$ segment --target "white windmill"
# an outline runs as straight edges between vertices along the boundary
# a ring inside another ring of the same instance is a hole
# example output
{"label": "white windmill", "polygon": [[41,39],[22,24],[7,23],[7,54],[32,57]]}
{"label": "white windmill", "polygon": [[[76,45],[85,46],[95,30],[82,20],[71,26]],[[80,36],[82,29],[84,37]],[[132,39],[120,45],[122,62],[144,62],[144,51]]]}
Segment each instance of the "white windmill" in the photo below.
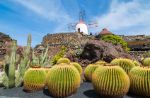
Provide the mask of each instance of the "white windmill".
{"label": "white windmill", "polygon": [[88,24],[85,22],[85,15],[86,17],[85,12],[86,11],[82,10],[79,12],[79,22],[77,23],[71,23],[68,25],[68,29],[71,29],[72,31],[72,29],[76,31],[76,32],[80,32],[84,34],[85,35],[89,35],[90,33],[88,31],[89,28],[94,27],[98,27],[98,26],[97,22],[93,22]]}

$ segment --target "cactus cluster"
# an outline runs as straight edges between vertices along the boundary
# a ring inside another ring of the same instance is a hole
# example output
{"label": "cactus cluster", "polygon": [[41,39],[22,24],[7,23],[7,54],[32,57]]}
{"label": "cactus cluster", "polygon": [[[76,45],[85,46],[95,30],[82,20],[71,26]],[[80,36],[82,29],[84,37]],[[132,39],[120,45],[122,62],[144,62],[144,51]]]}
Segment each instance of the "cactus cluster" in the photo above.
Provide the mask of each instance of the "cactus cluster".
{"label": "cactus cluster", "polygon": [[150,66],[150,57],[148,58],[144,58],[142,63],[143,63],[144,66]]}
{"label": "cactus cluster", "polygon": [[44,69],[42,68],[30,68],[25,72],[24,79],[24,90],[28,91],[32,91],[30,92],[40,90],[44,88],[46,83],[46,73]]}
{"label": "cactus cluster", "polygon": [[102,96],[111,97],[121,97],[125,95],[128,91],[129,90],[130,82],[129,78],[125,71],[119,66],[114,66],[114,65],[112,66],[108,65],[110,66],[104,65],[106,66],[101,66],[97,68],[94,72],[92,76],[92,83],[96,92],[100,95]]}
{"label": "cactus cluster", "polygon": [[85,68],[84,72],[84,76],[87,81],[91,81],[92,80],[92,76],[93,72],[100,66],[97,64],[90,64]]}
{"label": "cactus cluster", "polygon": [[132,60],[124,58],[117,58],[113,60],[112,59],[111,64],[120,66],[121,67],[127,72],[125,73],[129,73],[129,72],[132,68],[136,66],[133,62]]}
{"label": "cactus cluster", "polygon": [[78,71],[74,66],[69,66],[71,65],[64,63],[60,63],[62,64],[58,64],[61,66],[53,66],[49,72],[47,78],[47,84],[50,94],[51,94],[55,97],[62,98],[62,97],[66,97],[76,92],[78,87],[80,86],[80,83],[81,79],[80,75]]}
{"label": "cactus cluster", "polygon": [[137,95],[149,96],[150,98],[150,68],[146,67],[142,67],[138,66],[139,67],[135,67],[130,71],[129,75],[131,83],[130,90],[131,93],[133,93]]}
{"label": "cactus cluster", "polygon": [[6,57],[5,61],[6,59],[5,63],[6,63],[4,66],[4,72],[2,82],[3,80],[3,84],[6,88],[10,88],[15,87],[15,70],[16,62],[18,61],[16,51],[17,48],[16,41],[13,41],[12,44],[11,55],[10,56],[6,56]]}

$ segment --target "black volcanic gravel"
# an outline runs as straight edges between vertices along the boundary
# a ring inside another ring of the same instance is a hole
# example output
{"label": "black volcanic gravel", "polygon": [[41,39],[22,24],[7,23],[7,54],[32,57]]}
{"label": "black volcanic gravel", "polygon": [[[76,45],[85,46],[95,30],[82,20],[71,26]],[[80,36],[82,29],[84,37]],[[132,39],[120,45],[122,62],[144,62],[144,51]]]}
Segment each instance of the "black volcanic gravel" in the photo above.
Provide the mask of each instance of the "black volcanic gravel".
{"label": "black volcanic gravel", "polygon": [[[39,91],[31,93],[24,92],[22,87],[18,87],[20,88],[16,88],[8,89],[0,88],[0,98],[55,98],[50,95],[49,94],[47,89],[43,90],[44,91]],[[105,97],[101,97],[97,95],[93,89],[92,84],[87,82],[83,82],[85,83],[82,83],[76,94],[73,95],[66,98],[103,98]],[[125,98],[147,98],[145,97],[131,96],[129,95],[127,96],[122,97]]]}

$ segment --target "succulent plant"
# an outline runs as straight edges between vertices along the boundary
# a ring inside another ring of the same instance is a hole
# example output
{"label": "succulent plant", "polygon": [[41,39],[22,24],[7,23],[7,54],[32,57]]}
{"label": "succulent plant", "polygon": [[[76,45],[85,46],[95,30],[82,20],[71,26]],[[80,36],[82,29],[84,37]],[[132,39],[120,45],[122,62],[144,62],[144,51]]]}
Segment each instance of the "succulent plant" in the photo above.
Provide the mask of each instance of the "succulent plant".
{"label": "succulent plant", "polygon": [[71,61],[67,58],[60,58],[57,62],[57,64],[64,63],[65,63],[69,64],[70,62]]}
{"label": "succulent plant", "polygon": [[92,83],[96,92],[100,95],[103,96],[108,97],[112,97],[116,98],[117,97],[121,97],[125,95],[128,91],[129,90],[130,82],[129,78],[125,71],[119,66],[114,66],[114,65],[112,66],[108,65],[110,66],[104,65],[106,66],[99,66],[94,72],[92,76]]}
{"label": "succulent plant", "polygon": [[139,67],[135,67],[130,71],[129,75],[131,83],[130,90],[130,92],[135,94],[145,96],[149,96],[150,98],[150,68],[146,67],[142,67],[138,66]]}
{"label": "succulent plant", "polygon": [[133,62],[135,65],[136,66],[141,66],[141,63],[136,60],[133,60]]}
{"label": "succulent plant", "polygon": [[99,65],[103,64],[106,64],[107,62],[100,60],[95,63],[96,64],[101,64]]}
{"label": "succulent plant", "polygon": [[136,66],[133,62],[132,60],[123,58],[117,58],[113,60],[112,59],[111,64],[116,65],[117,65],[123,68],[127,73],[128,74],[131,69]]}
{"label": "succulent plant", "polygon": [[45,87],[46,81],[46,73],[44,69],[42,68],[30,68],[25,72],[24,79],[24,90],[29,91],[29,92],[41,90]]}
{"label": "succulent plant", "polygon": [[78,87],[80,86],[80,83],[81,79],[80,75],[78,71],[74,66],[70,66],[69,64],[61,63],[60,66],[53,66],[50,70],[47,77],[47,84],[50,94],[54,96],[54,97],[63,98],[61,97],[66,97],[76,92]]}
{"label": "succulent plant", "polygon": [[82,68],[80,64],[76,62],[71,62],[70,64],[77,68],[78,72],[79,70],[80,76],[82,73]]}
{"label": "succulent plant", "polygon": [[87,81],[91,81],[92,80],[92,76],[93,72],[100,66],[97,64],[90,64],[85,68],[84,72],[84,76]]}
{"label": "succulent plant", "polygon": [[143,61],[143,65],[146,66],[150,66],[150,57],[148,58],[144,58]]}

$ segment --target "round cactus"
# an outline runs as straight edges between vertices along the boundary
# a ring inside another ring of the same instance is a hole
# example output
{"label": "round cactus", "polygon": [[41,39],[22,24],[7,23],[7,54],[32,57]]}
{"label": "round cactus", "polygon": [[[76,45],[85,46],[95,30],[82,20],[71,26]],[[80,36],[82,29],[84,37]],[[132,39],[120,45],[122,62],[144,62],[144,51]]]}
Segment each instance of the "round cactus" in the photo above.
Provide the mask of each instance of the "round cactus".
{"label": "round cactus", "polygon": [[76,62],[71,62],[70,64],[77,68],[77,70],[78,70],[81,75],[82,73],[82,68],[80,64]]}
{"label": "round cactus", "polygon": [[133,62],[135,65],[136,66],[141,66],[140,62],[139,62],[135,60],[133,60]]}
{"label": "round cactus", "polygon": [[67,58],[60,58],[57,62],[57,64],[64,63],[69,64],[70,62],[71,61]]}
{"label": "round cactus", "polygon": [[149,96],[150,98],[150,68],[146,67],[142,67],[138,66],[139,67],[135,67],[130,71],[129,75],[131,83],[130,90],[130,92],[138,95]]}
{"label": "round cactus", "polygon": [[30,68],[25,72],[24,79],[24,90],[29,91],[33,91],[42,90],[44,88],[46,81],[46,73],[44,69],[42,68]]}
{"label": "round cactus", "polygon": [[69,64],[61,63],[61,65],[59,66],[53,66],[49,72],[47,78],[47,84],[50,94],[54,96],[54,97],[63,98],[61,97],[66,97],[76,92],[77,90],[78,87],[79,89],[81,79],[80,75],[78,71],[74,66],[70,66]]}
{"label": "round cactus", "polygon": [[97,68],[94,72],[92,76],[92,83],[96,92],[100,95],[102,96],[109,97],[121,97],[125,95],[128,91],[129,90],[130,82],[129,78],[125,71],[119,66],[109,66],[111,65],[107,66],[107,65],[105,66],[101,66]]}
{"label": "round cactus", "polygon": [[146,66],[150,66],[150,57],[148,58],[143,59],[143,65]]}
{"label": "round cactus", "polygon": [[96,69],[97,68],[100,66],[97,64],[90,64],[85,68],[84,72],[84,76],[87,81],[91,81],[92,79],[92,75],[93,73]]}
{"label": "round cactus", "polygon": [[132,60],[123,58],[117,58],[113,60],[112,59],[111,64],[116,65],[117,65],[123,68],[127,73],[128,74],[131,69],[136,66],[133,62]]}
{"label": "round cactus", "polygon": [[95,63],[96,64],[101,64],[99,65],[103,64],[106,64],[107,62],[100,60]]}

